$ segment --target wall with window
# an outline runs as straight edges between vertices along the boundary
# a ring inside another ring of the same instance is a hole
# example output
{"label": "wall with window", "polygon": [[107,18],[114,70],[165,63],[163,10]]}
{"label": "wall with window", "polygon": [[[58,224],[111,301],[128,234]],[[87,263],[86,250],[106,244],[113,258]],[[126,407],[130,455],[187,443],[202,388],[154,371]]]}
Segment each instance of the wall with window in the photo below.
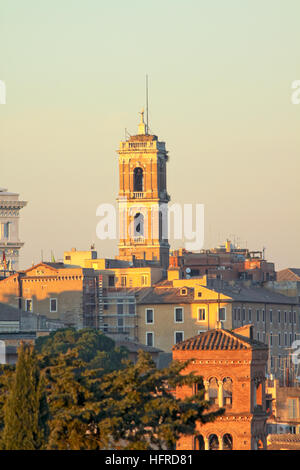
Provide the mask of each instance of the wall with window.
{"label": "wall with window", "polygon": [[166,352],[171,352],[173,345],[190,337],[196,336],[201,332],[215,328],[218,321],[221,321],[223,327],[231,329],[231,305],[227,303],[193,301],[190,303],[183,301],[187,294],[182,293],[180,296],[183,300],[181,304],[180,302],[171,304],[163,303],[152,304],[146,305],[137,303],[138,323],[138,340],[145,345],[146,331],[152,331],[154,335],[154,346]]}
{"label": "wall with window", "polygon": [[43,315],[52,320],[61,320],[65,325],[74,327],[93,326],[93,322],[95,318],[95,311],[97,300],[97,279],[93,271],[77,268],[55,269],[42,263],[28,270],[24,273],[18,273],[0,281],[0,301],[25,311]]}
{"label": "wall with window", "polygon": [[292,347],[294,341],[300,340],[300,313],[299,306],[295,304],[290,304],[288,298],[286,304],[239,302],[233,302],[232,307],[232,315],[233,327],[237,327],[251,323],[254,328],[253,332],[254,338],[264,343],[269,346],[270,350],[269,372],[279,377],[287,366],[288,362],[288,348]]}
{"label": "wall with window", "polygon": [[279,380],[274,380],[267,383],[266,391],[269,396],[273,398],[272,403],[272,410],[273,414],[279,427],[281,423],[291,426],[295,426],[299,431],[300,421],[300,387],[291,387],[281,386]]}

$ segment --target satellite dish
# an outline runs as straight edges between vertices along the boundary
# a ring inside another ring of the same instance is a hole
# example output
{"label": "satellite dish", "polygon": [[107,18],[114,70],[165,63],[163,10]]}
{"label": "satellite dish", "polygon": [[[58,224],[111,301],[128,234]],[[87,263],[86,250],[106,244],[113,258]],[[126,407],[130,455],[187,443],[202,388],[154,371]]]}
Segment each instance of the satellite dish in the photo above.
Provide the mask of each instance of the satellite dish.
{"label": "satellite dish", "polygon": [[191,271],[191,269],[190,268],[186,268],[186,273],[190,273]]}

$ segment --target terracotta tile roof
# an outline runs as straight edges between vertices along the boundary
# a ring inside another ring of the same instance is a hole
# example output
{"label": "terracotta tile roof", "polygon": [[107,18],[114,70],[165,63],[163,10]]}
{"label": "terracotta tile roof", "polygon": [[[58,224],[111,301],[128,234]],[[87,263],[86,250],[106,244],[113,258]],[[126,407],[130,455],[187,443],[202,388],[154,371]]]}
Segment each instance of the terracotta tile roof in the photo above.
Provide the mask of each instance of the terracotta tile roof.
{"label": "terracotta tile roof", "polygon": [[240,335],[231,331],[219,328],[221,329],[208,330],[194,337],[188,339],[173,346],[173,350],[226,350],[267,349],[266,345],[258,341]]}
{"label": "terracotta tile roof", "polygon": [[112,294],[114,293],[118,293],[126,295],[134,295],[137,299],[137,303],[145,305],[150,304],[166,304],[183,303],[200,302],[202,299],[194,299],[193,289],[188,287],[184,289],[186,289],[186,295],[181,295],[181,288],[165,287],[140,287],[136,288],[108,288],[108,292]]}
{"label": "terracotta tile roof", "polygon": [[186,295],[181,295],[181,288],[175,288],[167,287],[163,288],[152,288],[141,298],[138,303],[143,304],[162,304],[185,303],[190,303],[195,302],[199,299],[194,299],[194,293],[193,289],[189,288],[185,288],[186,290]]}
{"label": "terracotta tile roof", "polygon": [[286,434],[269,434],[268,436],[268,440],[271,442],[277,442],[281,443],[286,442],[295,442],[300,443],[300,435],[298,434],[284,433]]}
{"label": "terracotta tile roof", "polygon": [[296,268],[288,268],[283,270],[282,270],[277,273],[277,280],[280,281],[299,281],[300,279],[300,269]]}

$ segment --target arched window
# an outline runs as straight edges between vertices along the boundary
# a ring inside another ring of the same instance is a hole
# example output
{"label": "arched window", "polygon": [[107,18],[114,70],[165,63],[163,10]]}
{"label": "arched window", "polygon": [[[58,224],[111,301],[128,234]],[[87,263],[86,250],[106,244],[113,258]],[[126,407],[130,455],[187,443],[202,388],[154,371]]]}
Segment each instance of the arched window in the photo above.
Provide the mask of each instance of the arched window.
{"label": "arched window", "polygon": [[134,236],[137,237],[143,237],[144,235],[144,217],[142,213],[136,213],[134,217]]}
{"label": "arched window", "polygon": [[224,405],[229,407],[232,406],[232,379],[229,377],[227,377],[223,379],[223,403]]}
{"label": "arched window", "polygon": [[227,433],[223,435],[223,450],[232,450],[233,448],[233,440],[231,435]]}
{"label": "arched window", "polygon": [[200,436],[195,437],[194,445],[194,449],[197,450],[205,450],[205,446],[204,439],[202,435],[198,435]]}
{"label": "arched window", "polygon": [[208,398],[211,404],[218,404],[218,380],[214,377],[213,377],[209,380],[208,391]]}
{"label": "arched window", "polygon": [[219,448],[219,441],[217,435],[213,434],[212,433],[209,437],[209,450],[218,450]]}
{"label": "arched window", "polygon": [[143,192],[143,169],[139,167],[138,167],[134,169],[134,192]]}

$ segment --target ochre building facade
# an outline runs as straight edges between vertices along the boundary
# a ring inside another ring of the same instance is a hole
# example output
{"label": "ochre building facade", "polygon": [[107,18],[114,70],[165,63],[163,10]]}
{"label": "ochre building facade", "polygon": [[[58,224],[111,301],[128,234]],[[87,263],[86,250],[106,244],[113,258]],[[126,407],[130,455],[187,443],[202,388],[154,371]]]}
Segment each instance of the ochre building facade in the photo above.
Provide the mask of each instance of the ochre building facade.
{"label": "ochre building facade", "polygon": [[119,213],[119,254],[118,259],[132,261],[139,259],[157,263],[167,269],[169,262],[169,249],[167,224],[169,196],[167,192],[166,175],[166,167],[168,155],[164,142],[160,142],[156,136],[149,134],[142,113],[137,135],[131,136],[128,140],[120,142],[119,155],[119,193],[118,197]]}

